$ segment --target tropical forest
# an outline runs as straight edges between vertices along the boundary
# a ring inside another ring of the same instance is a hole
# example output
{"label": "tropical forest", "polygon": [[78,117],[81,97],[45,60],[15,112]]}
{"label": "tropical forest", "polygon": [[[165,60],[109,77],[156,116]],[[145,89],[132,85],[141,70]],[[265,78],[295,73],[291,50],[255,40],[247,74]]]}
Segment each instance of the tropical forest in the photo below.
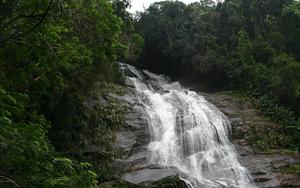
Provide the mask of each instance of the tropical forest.
{"label": "tropical forest", "polygon": [[296,0],[202,0],[188,1],[182,0],[148,1],[149,5],[140,10],[131,10],[137,3],[146,4],[146,0],[0,0],[0,187],[7,188],[202,188],[300,188],[300,2]]}

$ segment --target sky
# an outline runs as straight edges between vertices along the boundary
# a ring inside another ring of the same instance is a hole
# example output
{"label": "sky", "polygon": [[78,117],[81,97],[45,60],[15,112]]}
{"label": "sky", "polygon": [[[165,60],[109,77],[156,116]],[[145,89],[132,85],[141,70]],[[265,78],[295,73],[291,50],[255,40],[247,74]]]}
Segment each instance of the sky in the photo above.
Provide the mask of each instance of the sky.
{"label": "sky", "polygon": [[[131,6],[132,6],[130,10],[129,8],[129,12],[134,13],[137,11],[142,11],[145,9],[142,7],[148,8],[148,7],[151,3],[160,1],[162,0],[131,0]],[[187,4],[192,2],[196,2],[199,0],[179,0]]]}

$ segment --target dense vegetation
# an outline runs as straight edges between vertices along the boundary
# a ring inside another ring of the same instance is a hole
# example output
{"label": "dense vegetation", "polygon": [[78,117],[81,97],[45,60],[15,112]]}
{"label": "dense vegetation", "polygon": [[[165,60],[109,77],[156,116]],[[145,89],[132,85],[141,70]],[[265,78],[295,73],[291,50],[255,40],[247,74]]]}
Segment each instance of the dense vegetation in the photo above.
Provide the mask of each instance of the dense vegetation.
{"label": "dense vegetation", "polygon": [[212,0],[203,0],[198,3],[187,5],[178,1],[157,2],[151,5],[144,13],[140,13],[137,18],[136,28],[145,37],[145,45],[143,53],[140,59],[139,65],[159,73],[165,73],[177,80],[196,83],[204,88],[222,90],[227,89],[240,91],[253,98],[262,111],[280,125],[279,127],[265,127],[259,130],[266,131],[265,135],[273,140],[276,144],[269,143],[271,147],[281,146],[299,150],[300,136],[300,19],[300,2],[293,0],[226,0],[222,3],[215,4]]}
{"label": "dense vegetation", "polygon": [[[108,89],[110,93],[115,88],[120,88],[124,82],[115,60],[126,58],[128,51],[133,60],[139,44],[131,42],[140,35],[131,36],[132,29],[130,23],[129,15],[125,10],[128,5],[128,1],[86,0],[73,1],[69,0],[0,0],[0,125],[0,187],[94,187],[100,178],[96,174],[99,170],[98,166],[93,167],[82,158],[82,150],[91,144],[106,145],[99,153],[99,158],[110,158],[114,152],[109,146],[114,139],[113,130],[121,123],[122,110],[114,100],[104,107],[99,104],[93,108],[95,114],[87,114],[86,110],[92,110],[82,104],[90,93],[93,83],[97,81],[101,92],[96,95],[104,94]],[[94,137],[106,135],[101,139],[95,141]]]}
{"label": "dense vegetation", "polygon": [[[264,130],[268,138],[277,142],[273,144],[266,140],[267,144],[299,149],[300,135],[300,3],[292,0],[227,0],[223,3],[215,4],[209,0],[203,0],[198,3],[187,5],[177,1],[154,3],[143,13],[139,13],[134,22],[132,16],[125,10],[130,4],[125,0],[8,0],[0,0],[0,161],[0,187],[122,187],[126,185],[106,181],[111,180],[107,167],[108,161],[114,158],[117,154],[113,147],[115,137],[114,132],[122,123],[123,115],[126,109],[116,101],[104,97],[110,92],[124,92],[124,80],[115,61],[126,61],[157,72],[167,74],[175,79],[191,82],[212,89],[224,89],[239,90],[252,97],[265,113],[281,126]],[[173,186],[167,182],[162,182],[166,187]]]}

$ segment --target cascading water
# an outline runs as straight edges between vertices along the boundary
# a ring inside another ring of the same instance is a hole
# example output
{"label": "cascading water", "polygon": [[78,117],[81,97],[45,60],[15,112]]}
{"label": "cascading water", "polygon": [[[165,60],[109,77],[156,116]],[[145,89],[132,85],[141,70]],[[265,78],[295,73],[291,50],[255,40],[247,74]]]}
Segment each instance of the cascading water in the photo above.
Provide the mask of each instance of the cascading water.
{"label": "cascading water", "polygon": [[148,158],[149,164],[158,164],[165,167],[175,167],[188,176],[182,178],[190,188],[219,188],[223,187],[242,188],[252,188],[256,187],[251,183],[251,178],[247,170],[241,166],[237,159],[236,153],[229,140],[230,124],[226,117],[215,107],[204,99],[204,97],[182,87],[177,82],[171,83],[165,77],[156,75],[147,71],[140,71],[129,65],[121,64],[122,69],[132,72],[126,79],[134,85],[139,102],[146,110],[148,116],[151,141],[148,147],[149,153]]}

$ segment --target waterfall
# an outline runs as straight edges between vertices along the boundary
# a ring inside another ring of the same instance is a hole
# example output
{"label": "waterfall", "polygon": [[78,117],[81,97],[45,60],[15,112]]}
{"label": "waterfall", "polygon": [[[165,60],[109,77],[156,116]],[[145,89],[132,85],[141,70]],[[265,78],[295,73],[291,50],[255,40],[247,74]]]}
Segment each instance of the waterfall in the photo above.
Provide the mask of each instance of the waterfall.
{"label": "waterfall", "polygon": [[175,167],[188,176],[180,178],[187,183],[190,188],[219,188],[223,187],[238,188],[254,188],[255,186],[251,182],[251,177],[247,169],[241,166],[237,159],[237,155],[234,148],[229,139],[231,129],[230,124],[226,116],[210,103],[202,96],[181,86],[178,82],[170,82],[167,77],[154,74],[147,71],[140,71],[129,65],[121,64],[122,69],[131,73],[127,74],[127,81],[133,85],[137,95],[139,103],[143,106],[148,117],[151,140],[148,147],[149,152],[147,161],[151,164],[157,164],[166,167]]}

